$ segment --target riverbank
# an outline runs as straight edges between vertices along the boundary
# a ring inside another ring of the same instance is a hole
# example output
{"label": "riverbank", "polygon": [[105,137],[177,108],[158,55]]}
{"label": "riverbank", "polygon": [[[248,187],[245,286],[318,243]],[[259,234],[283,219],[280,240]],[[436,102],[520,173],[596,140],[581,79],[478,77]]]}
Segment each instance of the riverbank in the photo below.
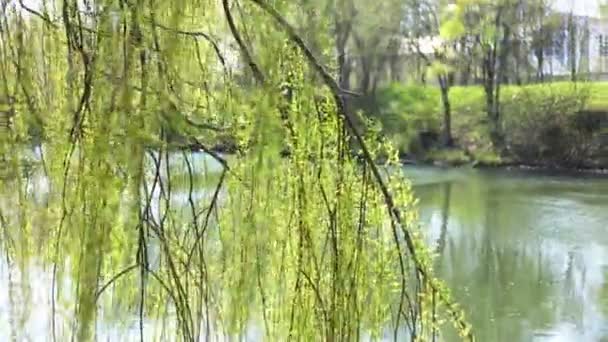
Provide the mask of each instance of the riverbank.
{"label": "riverbank", "polygon": [[449,95],[451,114],[451,135],[453,144],[447,148],[442,139],[445,119],[439,89],[432,86],[396,84],[380,89],[373,99],[365,99],[361,105],[371,117],[379,122],[386,138],[397,148],[404,159],[410,159],[427,164],[452,165],[471,165],[489,167],[501,167],[526,166],[549,169],[596,170],[608,169],[608,82],[556,82],[521,86],[506,85],[501,88],[500,109],[500,126],[502,131],[503,145],[496,149],[490,138],[491,123],[486,112],[485,95],[483,88],[476,86],[457,86],[450,88]]}
{"label": "riverbank", "polygon": [[562,165],[555,163],[535,163],[516,161],[506,158],[501,158],[497,156],[487,156],[487,159],[483,160],[474,159],[463,150],[455,149],[436,150],[431,156],[428,155],[422,158],[418,158],[405,155],[401,157],[401,162],[405,165],[428,166],[433,166],[443,168],[450,168],[470,167],[480,169],[490,169],[513,170],[558,174],[585,174],[601,176],[608,176],[608,167],[604,166],[586,165],[570,166]]}
{"label": "riverbank", "polygon": [[[475,328],[477,340],[502,342],[529,341],[545,338],[561,339],[567,341],[604,341],[608,333],[608,275],[605,271],[608,249],[608,236],[605,229],[608,218],[608,178],[582,175],[568,175],[540,172],[489,170],[472,170],[465,167],[442,170],[431,168],[411,166],[405,168],[419,202],[418,208],[422,226],[437,255],[435,266],[437,272],[451,287],[454,298],[471,308],[467,313]],[[445,336],[446,341],[458,341]]]}

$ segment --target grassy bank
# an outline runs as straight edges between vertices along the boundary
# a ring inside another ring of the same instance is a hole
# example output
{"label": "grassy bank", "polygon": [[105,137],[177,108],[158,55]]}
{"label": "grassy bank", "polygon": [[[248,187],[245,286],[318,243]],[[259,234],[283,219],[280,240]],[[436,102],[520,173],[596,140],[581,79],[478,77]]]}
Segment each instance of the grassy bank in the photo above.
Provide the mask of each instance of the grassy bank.
{"label": "grassy bank", "polygon": [[452,87],[448,93],[452,110],[452,132],[456,147],[446,149],[439,144],[439,137],[442,130],[443,108],[440,101],[440,92],[438,88],[430,86],[395,84],[380,90],[373,100],[368,99],[361,105],[382,124],[384,133],[398,147],[404,158],[428,162],[451,164],[506,165],[521,164],[535,166],[575,168],[607,168],[608,164],[605,151],[608,122],[608,83],[583,83],[557,82],[522,86],[502,86],[501,91],[501,125],[506,144],[498,150],[490,141],[488,117],[485,110],[485,96],[482,86]]}

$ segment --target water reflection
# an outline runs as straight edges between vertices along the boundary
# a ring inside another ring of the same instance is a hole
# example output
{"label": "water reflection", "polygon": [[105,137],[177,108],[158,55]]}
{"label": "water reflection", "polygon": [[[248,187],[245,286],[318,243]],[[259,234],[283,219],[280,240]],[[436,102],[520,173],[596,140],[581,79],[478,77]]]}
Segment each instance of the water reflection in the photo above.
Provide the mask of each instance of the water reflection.
{"label": "water reflection", "polygon": [[[55,335],[58,341],[76,340],[78,308],[74,295],[80,285],[78,281],[78,266],[70,264],[74,257],[72,249],[77,253],[82,249],[77,238],[71,239],[62,250],[60,259],[65,263],[57,268],[61,270],[54,278],[54,268],[48,263],[53,257],[56,236],[52,224],[57,220],[57,212],[50,209],[49,200],[54,200],[51,185],[40,163],[41,157],[40,150],[27,151],[30,162],[34,165],[23,178],[13,177],[0,178],[0,290],[0,341],[48,341]],[[161,178],[167,178],[165,171],[170,170],[175,193],[165,202],[160,186],[154,184],[154,176],[151,171],[147,172],[148,181],[143,192],[149,194],[152,220],[161,221],[163,206],[170,205],[173,209],[171,219],[178,221],[190,214],[189,199],[201,202],[213,194],[208,185],[217,182],[214,171],[219,169],[217,163],[201,154],[188,154],[187,158],[179,154],[169,156],[169,167],[161,169]],[[99,298],[94,329],[94,339],[101,341],[140,341],[138,308],[135,301],[137,289],[132,285],[137,283],[136,274],[130,273],[114,283]],[[161,303],[143,319],[143,340],[170,340],[175,337],[176,325],[169,317],[173,317],[175,308],[168,303]],[[121,249],[127,249],[119,234],[134,234],[136,229],[115,229],[110,237],[116,245],[115,258],[107,257],[108,267],[113,272],[100,276],[100,286],[121,270],[133,266],[133,261],[123,256]],[[155,237],[150,237],[146,250],[150,269],[158,270],[160,262],[160,245]],[[191,180],[195,188],[190,195],[187,185],[190,181],[186,166],[187,161],[198,178]],[[127,212],[134,207],[128,203],[124,203],[118,216],[128,218]],[[158,154],[150,153],[148,162],[153,163]],[[21,195],[28,211],[18,205]],[[78,228],[82,222],[69,222]],[[27,212],[27,219],[21,216]],[[58,284],[53,289],[55,279]]]}
{"label": "water reflection", "polygon": [[[413,181],[415,191],[420,200],[421,217],[429,240],[437,254],[436,269],[452,289],[455,297],[467,311],[479,341],[608,341],[608,179],[535,175],[521,173],[480,171],[464,169],[450,170],[407,167],[406,172]],[[36,259],[23,257],[16,260],[6,258],[2,249],[13,244],[4,237],[1,246],[0,275],[0,290],[0,340],[47,340],[51,324],[51,298],[49,288],[52,278],[51,270],[33,262],[26,267],[17,262]],[[98,340],[116,341],[139,340],[137,309],[133,304],[134,289],[104,293],[107,301],[100,313],[95,333]],[[175,192],[172,198],[175,218],[188,215],[188,188],[179,184],[180,173],[175,173]],[[26,189],[36,205],[46,206],[49,185],[40,177],[32,177]],[[171,319],[162,322],[150,317],[144,321],[145,341],[169,335]],[[33,246],[45,246],[44,240],[51,238],[45,226],[47,212],[43,211],[33,221],[33,239],[41,239]],[[71,334],[74,312],[68,304],[59,314],[61,323],[58,335],[67,339]],[[197,190],[192,196],[199,201],[212,195],[204,186],[218,181],[212,178],[196,180]],[[207,174],[206,170],[218,167],[196,154],[192,162],[195,173]],[[148,191],[154,195],[152,215],[157,222],[161,219],[161,196],[159,187]],[[0,208],[6,217],[17,215],[9,197],[0,198]],[[149,250],[152,270],[158,262],[159,246],[151,242]],[[262,340],[259,329],[251,328],[245,340]],[[170,159],[171,166],[184,171],[184,160],[177,157]],[[66,275],[61,286],[65,293],[72,293],[70,277]],[[43,259],[48,250],[35,250],[28,252]],[[446,341],[457,340],[447,329]],[[23,237],[13,230],[12,240]],[[386,340],[392,340],[392,330],[386,334]],[[157,308],[170,311],[168,307]]]}
{"label": "water reflection", "polygon": [[[420,203],[421,216],[428,233],[430,243],[434,243],[437,253],[436,267],[439,273],[450,285],[457,299],[467,309],[479,341],[599,341],[608,339],[607,281],[608,251],[608,179],[557,177],[506,172],[485,172],[465,169],[440,172],[435,169],[410,169]],[[456,340],[455,336],[448,336],[447,340]]]}

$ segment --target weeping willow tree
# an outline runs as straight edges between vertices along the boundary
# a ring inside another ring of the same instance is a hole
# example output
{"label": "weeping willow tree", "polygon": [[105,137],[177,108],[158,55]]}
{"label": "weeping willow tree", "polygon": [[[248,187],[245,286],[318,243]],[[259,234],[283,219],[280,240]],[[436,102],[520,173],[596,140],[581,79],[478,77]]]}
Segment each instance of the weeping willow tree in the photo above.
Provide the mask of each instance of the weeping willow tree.
{"label": "weeping willow tree", "polygon": [[[31,274],[41,274],[48,297],[47,331],[49,340],[94,340],[119,326],[129,331],[130,336],[140,340],[177,339],[348,340],[392,338],[396,340],[438,340],[441,329],[455,327],[464,339],[473,339],[469,326],[443,284],[433,276],[432,257],[422,240],[410,185],[400,172],[396,151],[378,135],[377,125],[344,110],[344,98],[353,95],[339,88],[332,75],[331,21],[315,16],[316,31],[304,41],[294,24],[312,13],[299,1],[229,0],[85,0],[43,1],[35,6],[27,2],[3,0],[0,24],[0,66],[6,126],[0,131],[2,164],[0,207],[1,249],[11,270],[9,292],[17,318],[11,320],[12,337],[21,335],[31,312],[47,304],[33,304]],[[220,155],[214,146],[233,146],[231,155]],[[375,163],[380,155],[386,157],[383,166]]]}

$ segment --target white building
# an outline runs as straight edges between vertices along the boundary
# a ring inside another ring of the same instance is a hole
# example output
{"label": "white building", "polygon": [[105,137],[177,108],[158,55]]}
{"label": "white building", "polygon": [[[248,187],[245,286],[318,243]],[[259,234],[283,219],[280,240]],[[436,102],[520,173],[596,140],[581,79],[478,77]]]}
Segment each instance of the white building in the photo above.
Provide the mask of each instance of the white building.
{"label": "white building", "polygon": [[[576,69],[578,73],[602,76],[607,79],[608,70],[608,2],[603,6],[599,0],[554,0],[553,9],[562,16],[562,31],[556,35],[553,48],[548,49],[543,69],[545,75],[561,76],[570,74],[572,67],[571,50],[574,54]],[[569,46],[573,39],[569,38],[568,22],[570,15],[574,19],[575,27],[575,47],[572,51]]]}
{"label": "white building", "polygon": [[[514,69],[528,77],[535,74],[549,79],[569,78],[574,67],[577,75],[581,75],[585,78],[608,80],[608,0],[553,0],[551,4],[552,13],[547,15],[552,20],[557,19],[559,23],[557,30],[551,32],[552,40],[545,43],[538,49],[532,41],[533,37],[527,32],[517,36],[529,51],[528,65],[520,64]],[[440,36],[426,36],[418,38],[403,39],[400,54],[405,59],[423,54],[429,56],[444,49],[446,43]],[[477,77],[479,70],[474,69],[470,71]],[[569,32],[573,32],[574,37],[569,37]],[[575,43],[573,50],[569,44]],[[510,63],[521,64],[518,62],[510,61]],[[538,68],[542,66],[542,74]],[[543,62],[538,63],[541,57]]]}

